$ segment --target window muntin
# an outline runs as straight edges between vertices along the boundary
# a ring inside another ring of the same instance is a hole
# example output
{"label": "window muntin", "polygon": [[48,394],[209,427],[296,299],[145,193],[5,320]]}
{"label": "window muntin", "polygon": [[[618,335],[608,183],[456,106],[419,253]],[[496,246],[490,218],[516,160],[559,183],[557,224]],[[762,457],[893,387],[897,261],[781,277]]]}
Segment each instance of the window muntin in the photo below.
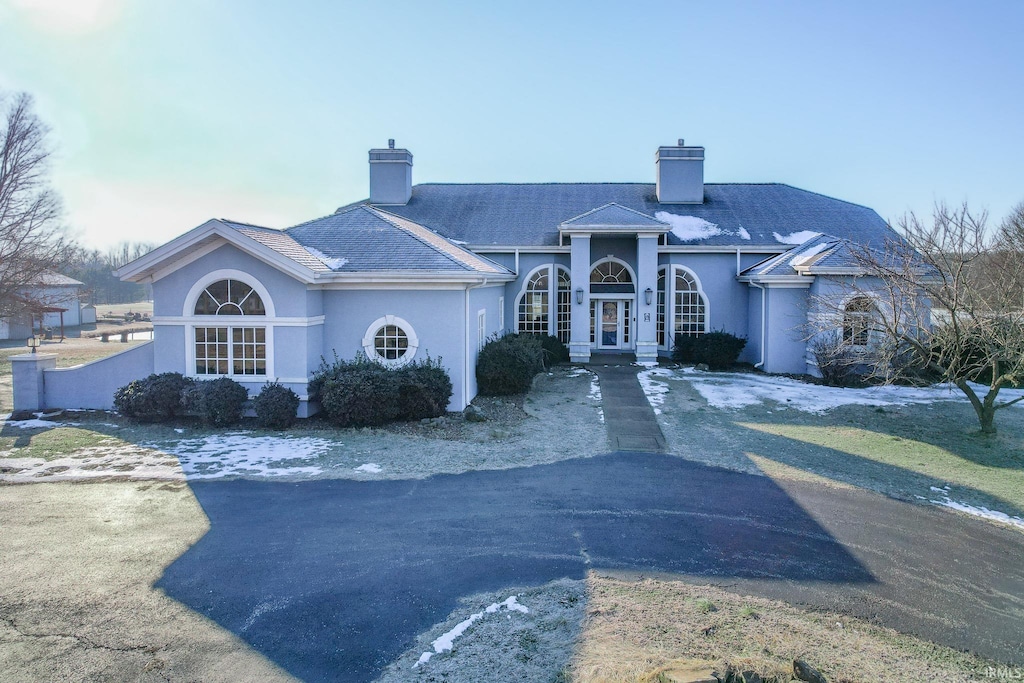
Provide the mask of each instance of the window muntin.
{"label": "window muntin", "polygon": [[549,334],[549,269],[545,268],[536,272],[529,280],[520,301],[518,308],[518,332]]}
{"label": "window muntin", "polygon": [[266,329],[262,327],[195,327],[195,375],[267,375]]}
{"label": "window muntin", "polygon": [[[267,351],[266,328],[248,325],[222,325],[196,326],[194,330],[194,350],[195,374],[200,376],[217,375],[259,376],[267,374]],[[200,292],[193,310],[195,316],[237,317],[237,322],[242,323],[245,316],[266,316],[266,309],[260,296],[251,286],[239,280],[223,279],[210,284]]]}
{"label": "window muntin", "polygon": [[843,341],[851,345],[867,347],[870,342],[873,318],[876,312],[875,304],[870,297],[860,296],[852,299],[845,304],[843,315]]}
{"label": "window muntin", "polygon": [[557,292],[556,337],[564,344],[568,344],[570,340],[571,326],[571,281],[569,272],[562,268],[558,268]]}
{"label": "window muntin", "polygon": [[571,279],[569,271],[564,267],[556,265],[543,266],[530,276],[524,289],[518,300],[516,330],[522,332],[557,336],[563,343],[568,344],[571,332]]}
{"label": "window muntin", "polygon": [[706,304],[695,279],[690,273],[678,267],[675,271],[674,286],[674,323],[673,330],[675,336],[679,334],[693,336],[706,333]]}
{"label": "window muntin", "polygon": [[632,279],[628,270],[624,265],[616,261],[607,260],[600,263],[592,269],[590,276],[590,283],[607,284],[632,284]]}
{"label": "window muntin", "polygon": [[658,270],[657,291],[656,314],[656,330],[657,342],[660,347],[666,347],[666,336],[665,332],[666,328],[665,320],[666,306],[666,272],[664,268]]}
{"label": "window muntin", "polygon": [[397,325],[384,325],[377,330],[374,335],[374,351],[377,356],[385,360],[394,361],[400,359],[407,353],[409,345],[408,335]]}
{"label": "window muntin", "polygon": [[266,315],[265,305],[259,295],[252,287],[241,281],[230,279],[226,279],[212,283],[201,292],[194,308],[194,315]]}
{"label": "window muntin", "polygon": [[412,360],[418,348],[418,339],[412,327],[407,321],[392,315],[387,315],[373,322],[368,328],[363,338],[363,350],[367,358],[386,366],[396,366],[401,365]]}
{"label": "window muntin", "polygon": [[477,352],[479,353],[482,349],[485,343],[486,335],[486,309],[478,310],[477,323]]}

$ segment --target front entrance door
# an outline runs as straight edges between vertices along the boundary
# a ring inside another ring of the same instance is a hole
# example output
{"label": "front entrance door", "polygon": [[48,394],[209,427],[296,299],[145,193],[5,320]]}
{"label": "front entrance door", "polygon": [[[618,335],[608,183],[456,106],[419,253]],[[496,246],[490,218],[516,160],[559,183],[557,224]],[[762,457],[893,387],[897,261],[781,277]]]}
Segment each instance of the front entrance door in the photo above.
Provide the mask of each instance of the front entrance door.
{"label": "front entrance door", "polygon": [[623,302],[619,300],[599,300],[597,303],[600,322],[598,334],[597,345],[599,349],[619,349],[623,347]]}

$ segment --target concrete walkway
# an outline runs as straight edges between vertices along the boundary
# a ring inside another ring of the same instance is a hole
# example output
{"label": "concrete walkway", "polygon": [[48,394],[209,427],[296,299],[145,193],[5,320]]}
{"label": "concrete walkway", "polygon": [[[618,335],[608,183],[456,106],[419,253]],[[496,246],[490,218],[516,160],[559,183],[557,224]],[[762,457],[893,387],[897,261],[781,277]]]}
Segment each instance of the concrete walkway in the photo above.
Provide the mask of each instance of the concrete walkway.
{"label": "concrete walkway", "polygon": [[600,383],[605,421],[612,449],[620,451],[667,453],[666,442],[655,415],[637,379],[638,366],[592,365],[588,368],[597,373]]}

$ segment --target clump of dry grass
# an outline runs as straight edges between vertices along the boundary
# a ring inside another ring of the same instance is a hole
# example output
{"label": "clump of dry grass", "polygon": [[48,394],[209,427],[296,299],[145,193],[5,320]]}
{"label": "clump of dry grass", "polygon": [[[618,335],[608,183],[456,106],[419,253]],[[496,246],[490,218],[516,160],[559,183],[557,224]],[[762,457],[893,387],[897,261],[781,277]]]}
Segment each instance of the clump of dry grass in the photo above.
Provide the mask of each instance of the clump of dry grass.
{"label": "clump of dry grass", "polygon": [[735,595],[719,588],[650,579],[633,582],[603,577],[592,572],[588,578],[589,606],[582,636],[570,672],[575,683],[642,682],[661,668],[681,659],[704,660],[718,669],[754,670],[762,676],[787,677],[792,671],[792,659],[799,657],[811,663],[832,681],[921,680],[968,681],[980,679],[991,662],[856,619],[832,613],[803,611],[778,601]]}

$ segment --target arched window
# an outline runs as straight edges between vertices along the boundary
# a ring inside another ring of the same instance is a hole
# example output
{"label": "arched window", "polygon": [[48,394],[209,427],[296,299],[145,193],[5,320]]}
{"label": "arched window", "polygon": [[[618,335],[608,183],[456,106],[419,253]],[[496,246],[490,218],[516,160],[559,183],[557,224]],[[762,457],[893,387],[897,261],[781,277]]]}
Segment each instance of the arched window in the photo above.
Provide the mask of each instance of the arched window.
{"label": "arched window", "polygon": [[518,332],[549,334],[549,268],[544,268],[534,273],[528,280],[518,306]]}
{"label": "arched window", "polygon": [[590,290],[592,294],[627,293],[634,293],[634,278],[629,268],[623,261],[610,257],[595,264],[590,272]]}
{"label": "arched window", "polygon": [[871,298],[866,296],[858,296],[849,300],[844,307],[843,322],[843,341],[854,346],[868,346],[870,341],[873,317],[876,313],[876,307]]}
{"label": "arched window", "polygon": [[539,268],[529,276],[517,303],[517,331],[557,336],[563,343],[569,343],[571,326],[571,279],[569,271],[561,265],[547,265]]}
{"label": "arched window", "polygon": [[674,322],[673,331],[674,335],[697,335],[705,333],[707,328],[706,303],[703,295],[695,278],[688,270],[676,267],[674,271],[674,299],[673,314]]}
{"label": "arched window", "polygon": [[556,267],[558,276],[557,285],[557,308],[556,335],[563,344],[568,344],[570,340],[571,322],[571,280],[569,271],[561,267]]}
{"label": "arched window", "polygon": [[238,317],[230,323],[218,321],[210,326],[198,325],[194,328],[195,375],[267,375],[267,351],[266,326],[245,324],[245,316],[266,316],[266,309],[260,295],[249,285],[239,280],[225,279],[210,284],[201,291],[193,309],[194,315],[217,317],[227,316]]}
{"label": "arched window", "polygon": [[591,272],[590,279],[590,283],[611,284],[631,283],[632,279],[626,266],[618,261],[607,260],[599,263]]}
{"label": "arched window", "polygon": [[230,279],[225,279],[213,283],[204,289],[197,300],[194,310],[194,315],[266,315],[265,307],[259,295],[252,287],[241,281]]}

